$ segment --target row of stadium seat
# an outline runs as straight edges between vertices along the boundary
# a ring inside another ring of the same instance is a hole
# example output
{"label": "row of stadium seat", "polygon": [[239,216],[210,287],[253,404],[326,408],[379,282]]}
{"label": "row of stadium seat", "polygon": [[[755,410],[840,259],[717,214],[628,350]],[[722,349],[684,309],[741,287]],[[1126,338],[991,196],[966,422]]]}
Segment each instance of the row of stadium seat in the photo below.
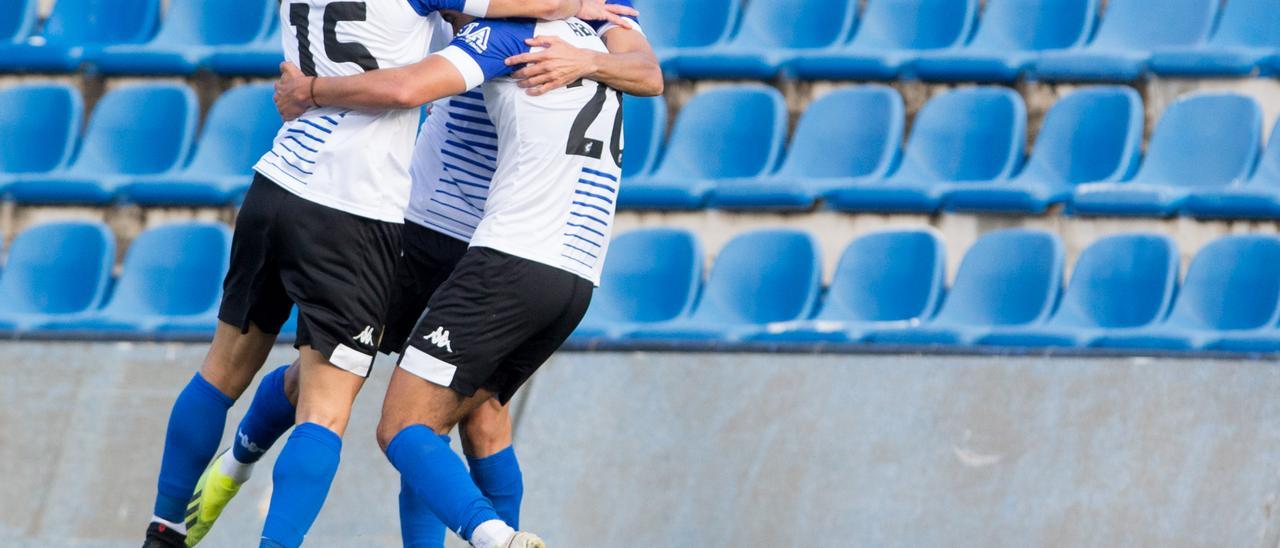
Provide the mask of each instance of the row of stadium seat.
{"label": "row of stadium seat", "polygon": [[[760,230],[737,236],[722,249],[704,281],[702,249],[690,232],[664,228],[632,231],[616,237],[600,291],[574,337],[580,342],[621,341],[808,343],[1092,348],[1280,352],[1280,236],[1234,235],[1211,243],[1198,253],[1180,284],[1178,251],[1169,237],[1128,233],[1099,240],[1080,255],[1068,285],[1063,290],[1064,246],[1054,234],[1038,230],[1012,229],[988,233],[968,250],[949,289],[945,287],[945,247],[934,232],[926,230],[888,230],[855,239],[839,260],[830,286],[823,290],[818,245],[808,233],[786,229]],[[0,276],[0,332],[23,336],[158,338],[208,336],[213,332],[230,243],[230,230],[217,223],[178,223],[142,232],[127,252],[119,278],[111,279],[116,244],[108,229],[99,223],[60,222],[32,227],[15,238]],[[284,327],[287,335],[296,327],[296,316]]]}
{"label": "row of stadium seat", "polygon": [[[1280,21],[1270,0],[1228,0],[1219,15],[1220,0],[1113,0],[1099,17],[1100,0],[989,0],[979,16],[979,0],[870,0],[860,13],[858,0],[776,0],[749,2],[744,9],[741,0],[634,0],[648,23],[646,29],[669,75],[686,78],[770,78],[781,75],[807,79],[887,79],[913,77],[944,81],[1012,81],[1025,75],[1036,79],[1130,81],[1150,71],[1164,75],[1198,76],[1273,73],[1280,69]],[[276,3],[264,0],[175,0],[159,22],[160,0],[58,0],[49,18],[40,25],[35,16],[37,0],[15,0],[0,5],[0,71],[69,72],[85,67],[107,74],[190,74],[203,69],[226,75],[272,75],[282,59]]]}
{"label": "row of stadium seat", "polygon": [[[902,97],[888,86],[868,85],[843,88],[813,101],[800,119],[787,147],[787,110],[780,92],[759,84],[712,89],[694,97],[679,114],[655,169],[628,173],[618,203],[625,208],[660,209],[807,210],[819,202],[839,211],[929,213],[944,211],[1042,213],[1055,204],[1067,204],[1070,214],[1164,216],[1182,214],[1208,218],[1280,218],[1280,139],[1273,136],[1264,152],[1262,108],[1251,97],[1230,93],[1191,93],[1167,107],[1142,155],[1145,118],[1142,100],[1132,88],[1116,86],[1086,87],[1057,101],[1046,115],[1030,155],[1026,159],[1027,111],[1020,94],[1004,87],[970,87],[945,92],[929,100],[916,115],[904,149],[902,144],[906,126]],[[642,147],[664,141],[660,136],[631,140],[651,118],[628,110],[627,154],[653,155]]]}
{"label": "row of stadium seat", "polygon": [[723,247],[705,281],[701,273],[702,255],[692,234],[676,230],[660,229],[625,233],[616,239],[599,293],[576,336],[579,340],[796,343],[869,343],[898,346],[1053,348],[1105,348],[1122,350],[1280,352],[1280,237],[1273,235],[1234,235],[1211,243],[1197,254],[1180,284],[1178,251],[1170,238],[1149,234],[1128,234],[1102,238],[1080,254],[1067,288],[1063,289],[1064,250],[1054,233],[1014,228],[988,233],[968,250],[949,288],[944,287],[945,248],[932,231],[900,230],[877,232],[854,241],[840,259],[829,287],[823,290],[820,282],[821,260],[812,236],[796,230],[766,230],[742,234]]}
{"label": "row of stadium seat", "polygon": [[869,0],[860,14],[857,0],[787,0],[751,1],[742,9],[739,0],[637,0],[636,5],[667,25],[650,24],[646,29],[670,74],[686,78],[769,78],[780,75],[805,79],[890,79],[902,77],[944,81],[1012,81],[1022,77],[1052,81],[1131,81],[1149,73],[1184,76],[1274,74],[1280,66],[1280,23],[1272,0],[1226,0],[1225,5],[1219,0],[1109,0],[1100,15],[1101,0],[987,0],[980,15],[980,0]]}

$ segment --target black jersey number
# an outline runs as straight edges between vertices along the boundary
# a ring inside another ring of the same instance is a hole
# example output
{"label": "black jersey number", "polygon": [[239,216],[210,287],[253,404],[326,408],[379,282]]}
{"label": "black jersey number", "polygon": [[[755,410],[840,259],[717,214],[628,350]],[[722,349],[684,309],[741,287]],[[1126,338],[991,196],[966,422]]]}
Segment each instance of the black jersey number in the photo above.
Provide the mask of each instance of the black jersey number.
{"label": "black jersey number", "polygon": [[[617,166],[622,167],[622,141],[621,137],[623,126],[622,93],[616,90],[612,90],[605,85],[597,83],[596,93],[584,106],[575,119],[571,129],[566,149],[567,154],[600,159],[605,145],[600,140],[588,138],[586,134],[588,130],[601,115],[610,90],[614,92],[618,104],[609,145],[609,151],[613,160]],[[567,87],[579,87],[583,85],[583,80],[579,80]]]}
{"label": "black jersey number", "polygon": [[[337,39],[336,29],[338,22],[365,21],[367,17],[367,2],[342,1],[327,4],[324,9],[323,26],[324,48],[326,56],[331,60],[338,63],[355,63],[365,71],[375,70],[379,68],[378,63],[366,46],[357,42],[342,42]],[[301,71],[308,76],[316,76],[314,59],[309,38],[309,18],[311,5],[303,3],[291,3],[289,13],[289,24],[294,27],[299,51],[299,62]]]}

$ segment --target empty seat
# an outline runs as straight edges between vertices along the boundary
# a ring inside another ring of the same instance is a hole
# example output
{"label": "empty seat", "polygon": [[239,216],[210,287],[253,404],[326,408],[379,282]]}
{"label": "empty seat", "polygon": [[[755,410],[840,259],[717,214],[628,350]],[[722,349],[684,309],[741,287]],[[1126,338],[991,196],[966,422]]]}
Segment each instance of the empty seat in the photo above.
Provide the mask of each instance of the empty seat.
{"label": "empty seat", "polygon": [[730,38],[738,22],[741,0],[634,0],[634,6],[643,14],[649,14],[653,21],[660,21],[665,24],[652,24],[643,28],[664,68],[677,56],[687,50],[713,46],[724,43]]}
{"label": "empty seat", "polygon": [[1174,242],[1166,236],[1149,234],[1127,234],[1104,238],[1088,247],[1080,256],[1061,303],[1051,319],[1043,326],[997,328],[979,340],[977,344],[1013,347],[1088,347],[1094,339],[1110,330],[1145,328],[1164,319],[1174,299],[1179,275],[1179,256]]}
{"label": "empty seat", "polygon": [[632,231],[618,236],[612,243],[600,287],[593,296],[589,310],[573,336],[578,339],[617,338],[628,331],[649,324],[674,320],[688,315],[701,287],[704,260],[700,244],[692,233],[680,229],[659,228]]}
{"label": "empty seat", "polygon": [[273,87],[268,84],[252,84],[234,88],[222,94],[210,110],[197,143],[194,158],[183,170],[173,173],[143,176],[134,179],[120,187],[120,193],[127,201],[143,205],[215,206],[229,204],[246,190],[252,178],[252,166],[269,148],[282,123],[272,100]]}
{"label": "empty seat", "polygon": [[189,153],[198,109],[194,93],[186,85],[165,83],[124,86],[108,93],[97,104],[88,125],[83,142],[75,159],[69,167],[46,174],[19,176],[8,186],[8,194],[21,203],[46,204],[105,204],[112,200],[117,186],[127,177],[168,173],[180,167]]}
{"label": "empty seat", "polygon": [[1165,321],[1151,327],[1128,330],[1113,330],[1094,341],[1094,347],[1154,350],[1202,350],[1223,336],[1244,336],[1274,326],[1280,314],[1280,237],[1273,235],[1240,235],[1226,237],[1211,243],[1199,252],[1192,261],[1171,313]]}
{"label": "empty seat", "polygon": [[1072,48],[1082,45],[1091,35],[1098,8],[1098,0],[988,0],[973,39],[963,46],[937,51],[923,52],[911,67],[911,72],[924,80],[955,81],[1015,81],[1042,51]]}
{"label": "empty seat", "polygon": [[150,38],[155,29],[159,11],[159,0],[58,0],[54,5],[52,12],[39,31],[23,43],[0,44],[0,71],[55,72],[71,72],[79,69],[86,55],[106,45],[142,42]]}
{"label": "empty seat", "polygon": [[793,59],[785,63],[785,69],[797,77],[807,79],[895,79],[906,66],[923,52],[953,47],[964,43],[968,38],[978,11],[978,0],[874,0],[869,3],[851,40],[842,46],[798,53]]}
{"label": "empty seat", "polygon": [[100,310],[87,313],[74,319],[49,322],[41,325],[38,329],[55,332],[125,334],[133,336],[151,336],[162,324],[174,322],[188,323],[203,319],[212,331],[220,302],[223,279],[227,271],[232,233],[224,224],[209,222],[190,222],[167,225],[147,230],[135,239],[127,252],[120,277],[107,305]]}
{"label": "empty seat", "polygon": [[886,327],[916,325],[932,317],[943,294],[946,263],[945,247],[936,234],[929,230],[887,230],[861,237],[853,242],[842,255],[830,286],[814,319],[770,324],[762,331],[748,337],[752,341],[789,342],[856,342],[862,340],[869,330]]}
{"label": "empty seat", "polygon": [[1021,164],[1026,144],[1026,110],[1021,95],[1009,89],[1000,87],[977,87],[950,91],[931,99],[917,114],[901,165],[894,174],[885,180],[857,182],[831,191],[826,195],[828,203],[836,209],[848,211],[900,212],[935,212],[949,183],[994,181],[1009,178]]}
{"label": "empty seat", "polygon": [[0,4],[0,44],[7,43],[18,43],[26,39],[29,35],[36,22],[37,0],[11,0]]}
{"label": "empty seat", "polygon": [[625,95],[623,99],[624,119],[624,139],[625,147],[623,157],[622,174],[624,178],[646,175],[651,172],[661,153],[665,141],[668,118],[667,106],[664,97],[640,97]]}
{"label": "empty seat", "polygon": [[1094,183],[1077,186],[1073,199],[1073,211],[1080,214],[1169,216],[1177,212],[1190,195],[1201,190],[1220,188],[1246,179],[1252,171],[1260,152],[1262,135],[1262,112],[1257,102],[1246,96],[1228,93],[1205,93],[1185,96],[1169,106],[1156,128],[1139,171],[1130,182]]}
{"label": "empty seat", "polygon": [[982,237],[967,252],[937,316],[921,325],[870,330],[866,339],[876,343],[896,345],[970,345],[994,329],[1002,327],[1037,325],[1045,321],[1053,310],[1061,288],[1064,259],[1063,245],[1056,235],[1042,230],[1009,229],[992,232]]}
{"label": "empty seat", "polygon": [[270,20],[276,17],[277,3],[260,0],[172,0],[156,36],[145,44],[110,45],[88,55],[88,59],[100,72],[113,75],[124,74],[161,74],[190,75],[200,68],[206,56],[219,46],[246,45],[263,37],[271,25]]}
{"label": "empty seat", "polygon": [[798,52],[834,46],[845,41],[855,26],[858,2],[854,0],[774,0],[747,3],[741,27],[735,36],[727,42],[708,47],[683,50],[668,66],[672,74],[685,78],[731,78],[770,79],[778,74],[783,63]]}
{"label": "empty seat", "polygon": [[631,208],[697,209],[705,206],[707,195],[717,179],[757,177],[775,170],[782,151],[787,128],[787,110],[782,95],[774,88],[756,84],[714,89],[698,95],[686,105],[678,117],[660,165],[652,176],[631,178],[620,188],[619,207]]}
{"label": "empty seat", "polygon": [[1200,218],[1280,218],[1280,122],[1275,127],[1268,141],[1262,157],[1250,178],[1244,184],[1212,189],[1200,189],[1186,198],[1182,212]]}
{"label": "empty seat", "polygon": [[812,313],[820,290],[821,264],[816,242],[807,232],[785,229],[755,231],[737,236],[724,247],[717,258],[698,302],[691,316],[636,329],[626,335],[631,339],[679,341],[734,341],[770,323],[807,319]]}
{"label": "empty seat", "polygon": [[100,305],[106,294],[115,258],[115,238],[103,223],[73,222],[55,222],[30,228],[19,234],[12,243],[0,277],[0,330],[22,331],[41,323],[94,310]]}
{"label": "empty seat", "polygon": [[8,182],[18,174],[43,173],[64,167],[74,152],[83,113],[83,104],[79,93],[69,85],[53,83],[35,83],[15,86],[0,90],[0,195]]}
{"label": "empty seat", "polygon": [[1151,59],[1150,67],[1153,72],[1164,75],[1200,76],[1242,76],[1251,74],[1265,59],[1280,53],[1280,11],[1273,0],[1231,0],[1225,3],[1217,28],[1207,41],[1188,46],[1156,49]]}
{"label": "empty seat", "polygon": [[889,86],[866,85],[836,90],[812,102],[798,123],[783,165],[776,174],[758,179],[727,179],[719,182],[710,199],[711,206],[729,209],[806,209],[831,190],[861,182],[882,180],[896,165],[899,158],[905,125],[905,109],[900,94]]}
{"label": "empty seat", "polygon": [[1219,0],[1163,0],[1159,2],[1144,0],[1109,0],[1096,35],[1087,45],[1065,50],[1044,52],[1033,66],[1034,77],[1043,80],[1078,80],[1132,81],[1142,76],[1146,71],[1153,49],[1194,45],[1206,39],[1213,27]]}
{"label": "empty seat", "polygon": [[215,73],[226,76],[279,76],[279,64],[284,61],[281,30],[277,17],[269,17],[270,30],[263,39],[241,46],[220,46],[210,53],[205,62],[206,66]]}
{"label": "empty seat", "polygon": [[1014,178],[988,182],[970,182],[948,185],[943,196],[945,210],[957,211],[1043,213],[1052,205],[1068,201],[1076,185],[1092,182],[1124,180],[1132,176],[1140,162],[1145,122],[1145,112],[1141,98],[1134,89],[1124,86],[1101,86],[1082,89],[1059,100],[1046,114],[1027,165]]}

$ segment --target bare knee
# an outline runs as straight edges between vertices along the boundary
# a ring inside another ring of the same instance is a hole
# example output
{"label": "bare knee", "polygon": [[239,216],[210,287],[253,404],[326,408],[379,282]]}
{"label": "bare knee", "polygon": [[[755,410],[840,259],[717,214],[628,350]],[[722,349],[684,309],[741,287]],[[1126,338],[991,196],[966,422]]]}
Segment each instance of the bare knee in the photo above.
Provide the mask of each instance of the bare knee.
{"label": "bare knee", "polygon": [[483,458],[497,453],[512,445],[512,427],[508,408],[502,405],[495,399],[490,399],[480,405],[462,420],[460,428],[464,451],[469,456]]}

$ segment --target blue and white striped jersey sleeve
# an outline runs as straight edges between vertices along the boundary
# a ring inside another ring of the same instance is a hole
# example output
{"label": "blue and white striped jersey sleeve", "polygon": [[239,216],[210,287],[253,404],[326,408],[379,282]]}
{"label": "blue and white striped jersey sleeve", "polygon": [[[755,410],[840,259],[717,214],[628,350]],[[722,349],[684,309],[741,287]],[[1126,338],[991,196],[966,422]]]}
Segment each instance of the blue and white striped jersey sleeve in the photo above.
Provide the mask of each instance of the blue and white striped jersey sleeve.
{"label": "blue and white striped jersey sleeve", "polygon": [[445,9],[459,11],[477,17],[484,17],[487,13],[490,0],[407,0],[409,4],[419,15],[426,16],[436,11]]}
{"label": "blue and white striped jersey sleeve", "polygon": [[[597,35],[602,37],[609,31],[619,27],[619,25],[606,21],[585,21],[596,31]],[[619,5],[627,7],[634,8],[632,0],[608,0],[604,3],[608,5]],[[624,16],[624,18],[630,20],[633,24],[635,30],[644,34],[640,26],[638,17]]]}
{"label": "blue and white striped jersey sleeve", "polygon": [[525,40],[533,37],[537,22],[530,19],[512,19],[496,20],[480,19],[462,28],[450,45],[436,54],[451,62],[463,75],[468,91],[489,80],[511,74],[515,69],[505,64],[505,60],[509,57],[531,51]]}

